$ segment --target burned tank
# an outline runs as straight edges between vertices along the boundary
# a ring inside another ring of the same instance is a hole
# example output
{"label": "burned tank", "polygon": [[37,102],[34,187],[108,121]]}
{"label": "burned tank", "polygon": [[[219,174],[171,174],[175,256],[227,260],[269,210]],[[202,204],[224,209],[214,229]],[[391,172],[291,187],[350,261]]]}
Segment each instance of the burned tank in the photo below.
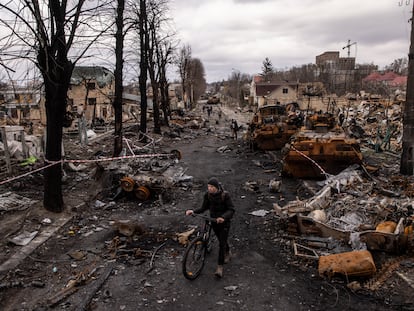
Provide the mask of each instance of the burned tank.
{"label": "burned tank", "polygon": [[249,125],[249,139],[253,148],[253,149],[268,150],[280,150],[289,140],[292,135],[296,133],[299,128],[301,127],[303,118],[294,112],[287,113],[286,106],[278,105],[268,105],[260,107]]}
{"label": "burned tank", "polygon": [[346,135],[343,129],[337,125],[333,115],[327,113],[325,114],[316,114],[309,117],[305,122],[306,126],[292,136],[291,141],[283,152],[283,174],[298,178],[321,179],[325,179],[327,174],[331,174],[336,175],[349,166],[353,164],[362,164],[362,154],[360,150],[359,141]]}

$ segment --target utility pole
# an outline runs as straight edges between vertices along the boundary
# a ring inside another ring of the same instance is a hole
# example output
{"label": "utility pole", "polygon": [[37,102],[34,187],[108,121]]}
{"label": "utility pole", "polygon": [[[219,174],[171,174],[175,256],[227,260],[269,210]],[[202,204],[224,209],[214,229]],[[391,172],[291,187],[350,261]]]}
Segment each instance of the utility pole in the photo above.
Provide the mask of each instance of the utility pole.
{"label": "utility pole", "polygon": [[413,25],[414,15],[414,3],[412,9],[411,25],[411,29],[410,46],[408,56],[408,72],[406,92],[406,99],[405,103],[403,107],[403,127],[402,150],[401,160],[400,167],[400,173],[404,175],[413,175],[414,173],[413,169],[414,151],[414,29]]}

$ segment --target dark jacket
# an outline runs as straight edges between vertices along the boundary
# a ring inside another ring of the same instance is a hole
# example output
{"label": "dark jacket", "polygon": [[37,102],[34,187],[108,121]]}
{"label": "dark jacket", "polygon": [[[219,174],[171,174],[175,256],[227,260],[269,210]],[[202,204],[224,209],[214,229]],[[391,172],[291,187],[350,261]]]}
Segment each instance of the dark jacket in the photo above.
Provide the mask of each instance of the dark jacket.
{"label": "dark jacket", "polygon": [[221,190],[216,193],[212,194],[207,192],[204,194],[203,201],[201,208],[195,210],[194,212],[199,214],[209,210],[210,214],[210,217],[215,218],[221,217],[225,219],[226,222],[229,222],[233,215],[235,211],[233,203],[230,196],[228,192]]}

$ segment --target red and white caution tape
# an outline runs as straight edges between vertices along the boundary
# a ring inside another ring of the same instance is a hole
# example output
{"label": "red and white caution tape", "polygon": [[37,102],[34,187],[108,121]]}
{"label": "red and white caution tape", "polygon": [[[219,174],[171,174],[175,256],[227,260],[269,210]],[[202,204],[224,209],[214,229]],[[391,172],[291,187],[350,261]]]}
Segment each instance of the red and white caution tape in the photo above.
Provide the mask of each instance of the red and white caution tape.
{"label": "red and white caution tape", "polygon": [[118,157],[102,158],[90,160],[63,160],[63,162],[74,163],[86,163],[101,162],[118,160],[127,159],[139,158],[164,157],[171,157],[174,155],[170,153],[166,154],[162,154],[160,153],[158,154],[150,154],[138,155],[122,156]]}
{"label": "red and white caution tape", "polygon": [[56,161],[37,169],[31,171],[21,175],[11,178],[1,181],[0,184],[1,185],[5,184],[10,182],[21,178],[43,170],[54,165],[61,163],[63,161]]}
{"label": "red and white caution tape", "polygon": [[157,154],[149,154],[137,155],[125,156],[105,158],[102,158],[90,160],[72,160],[66,159],[58,161],[53,161],[45,160],[45,162],[49,164],[21,175],[4,180],[0,181],[0,185],[2,185],[10,182],[24,177],[45,169],[54,165],[62,163],[91,163],[100,162],[113,161],[125,159],[142,158],[169,157],[173,157],[174,155],[170,153],[159,153]]}

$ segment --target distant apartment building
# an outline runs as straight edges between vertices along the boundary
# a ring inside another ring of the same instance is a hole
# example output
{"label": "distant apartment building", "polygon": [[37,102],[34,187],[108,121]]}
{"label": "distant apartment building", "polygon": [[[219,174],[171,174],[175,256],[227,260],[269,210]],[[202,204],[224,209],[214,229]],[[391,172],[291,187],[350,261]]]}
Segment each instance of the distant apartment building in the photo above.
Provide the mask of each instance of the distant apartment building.
{"label": "distant apartment building", "polygon": [[334,70],[354,70],[355,68],[355,58],[353,57],[340,57],[339,52],[337,51],[327,51],[329,52],[324,52],[323,54],[316,56],[316,65],[320,68]]}
{"label": "distant apartment building", "polygon": [[29,87],[23,87],[13,86],[13,84],[2,85],[0,92],[0,125],[17,125],[44,124],[45,122],[45,116],[42,112],[41,107],[41,100],[42,100],[40,87],[31,86]]}
{"label": "distant apartment building", "polygon": [[[113,111],[112,102],[114,94],[115,85],[115,81],[113,73],[104,67],[96,66],[76,66],[73,71],[67,96],[68,100],[68,111],[70,111],[79,117],[83,115],[88,125],[94,124],[95,122],[102,123],[110,122],[113,118]],[[73,123],[72,127],[76,125]]]}
{"label": "distant apartment building", "polygon": [[355,62],[355,57],[340,57],[339,52],[337,51],[329,51],[317,56],[315,62],[318,68],[318,74],[319,78],[324,84],[327,90],[331,93],[335,93],[339,95],[343,94],[350,91],[355,91],[355,77],[356,73]]}

